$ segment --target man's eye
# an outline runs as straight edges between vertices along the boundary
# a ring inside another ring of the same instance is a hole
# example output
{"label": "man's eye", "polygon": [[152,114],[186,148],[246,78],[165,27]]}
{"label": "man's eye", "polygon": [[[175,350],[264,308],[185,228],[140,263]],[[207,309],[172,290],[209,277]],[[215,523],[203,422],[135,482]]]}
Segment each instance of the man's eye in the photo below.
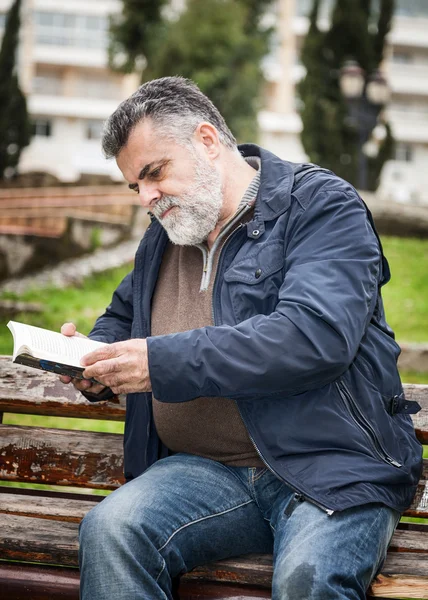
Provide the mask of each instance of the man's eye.
{"label": "man's eye", "polygon": [[152,178],[156,178],[161,174],[162,168],[163,167],[158,167],[158,168],[152,171],[151,170],[150,177]]}
{"label": "man's eye", "polygon": [[139,188],[137,185],[131,188],[134,192],[139,193]]}

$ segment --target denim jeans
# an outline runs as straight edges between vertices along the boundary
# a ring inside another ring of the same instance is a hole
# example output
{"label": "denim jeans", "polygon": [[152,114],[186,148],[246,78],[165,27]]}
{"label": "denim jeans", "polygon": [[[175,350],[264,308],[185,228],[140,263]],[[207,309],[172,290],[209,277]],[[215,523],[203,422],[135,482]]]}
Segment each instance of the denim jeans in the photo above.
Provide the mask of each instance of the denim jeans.
{"label": "denim jeans", "polygon": [[274,565],[272,600],[310,600],[365,599],[365,591],[381,566],[400,514],[380,504],[365,505],[329,515],[308,501],[300,501],[293,491],[265,468],[229,467],[211,460],[187,454],[177,454],[158,461],[143,474],[114,492],[88,513],[80,526],[81,600],[159,600],[172,599],[171,582],[174,577],[207,562],[247,553],[273,553]]}

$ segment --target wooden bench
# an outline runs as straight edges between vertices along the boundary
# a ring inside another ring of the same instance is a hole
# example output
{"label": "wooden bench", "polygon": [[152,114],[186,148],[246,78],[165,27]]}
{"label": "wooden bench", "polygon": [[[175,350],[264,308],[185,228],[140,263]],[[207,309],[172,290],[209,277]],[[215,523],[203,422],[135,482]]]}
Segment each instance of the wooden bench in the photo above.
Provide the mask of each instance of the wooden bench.
{"label": "wooden bench", "polygon": [[[0,441],[0,480],[75,487],[78,492],[16,489],[0,485],[0,596],[4,599],[46,600],[51,598],[78,599],[79,576],[77,571],[78,523],[89,509],[101,500],[103,496],[91,495],[87,490],[113,490],[122,484],[122,434],[1,424]],[[17,413],[61,417],[83,417],[87,419],[124,420],[125,408],[123,399],[93,404],[86,401],[69,386],[62,385],[55,376],[13,364],[4,356],[0,361],[0,413]],[[272,566],[271,556],[261,555],[222,561],[198,568],[181,578],[177,593],[180,600],[270,598]],[[428,523],[401,523],[394,536],[382,573],[372,585],[369,597],[386,598],[428,598]],[[405,385],[407,397],[418,401],[424,409],[414,417],[418,437],[423,443],[428,444],[428,386]],[[428,518],[427,460],[414,503],[405,516]]]}

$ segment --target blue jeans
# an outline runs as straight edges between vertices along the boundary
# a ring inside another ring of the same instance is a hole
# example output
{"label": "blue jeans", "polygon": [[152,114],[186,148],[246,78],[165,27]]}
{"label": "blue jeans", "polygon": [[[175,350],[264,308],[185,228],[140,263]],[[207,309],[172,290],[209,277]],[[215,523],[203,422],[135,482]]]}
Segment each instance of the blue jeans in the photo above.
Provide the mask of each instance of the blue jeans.
{"label": "blue jeans", "polygon": [[176,454],[157,462],[143,474],[114,492],[88,513],[80,526],[81,600],[159,600],[172,599],[171,582],[174,577],[207,562],[247,553],[273,553],[274,565],[272,600],[310,600],[365,599],[365,591],[381,566],[400,514],[380,504],[366,505],[335,513],[331,516],[307,501],[300,501],[292,490],[264,468],[230,467],[208,459],[186,454]]}

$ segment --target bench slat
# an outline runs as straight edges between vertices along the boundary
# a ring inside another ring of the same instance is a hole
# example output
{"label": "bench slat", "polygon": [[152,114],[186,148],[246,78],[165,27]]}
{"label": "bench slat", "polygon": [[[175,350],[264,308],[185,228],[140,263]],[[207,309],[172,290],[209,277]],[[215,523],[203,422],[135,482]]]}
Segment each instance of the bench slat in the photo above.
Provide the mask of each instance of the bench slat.
{"label": "bench slat", "polygon": [[[125,420],[125,399],[121,397],[108,402],[92,403],[85,400],[80,393],[75,391],[73,387],[62,384],[56,375],[12,363],[9,356],[0,356],[0,412],[6,412],[60,416],[121,420]],[[418,401],[422,408],[420,412],[412,416],[418,436],[422,443],[428,444],[428,385],[416,384],[403,384],[407,399]]]}
{"label": "bench slat", "polygon": [[12,515],[0,514],[0,555],[2,559],[29,562],[39,562],[49,564],[69,566],[77,566],[78,538],[78,524]]}
{"label": "bench slat", "polygon": [[123,436],[119,434],[53,429],[7,425],[3,425],[0,443],[0,454],[1,460],[0,477],[5,480],[21,482],[53,484],[102,489],[116,489],[123,481]]}
{"label": "bench slat", "polygon": [[404,384],[403,386],[405,393],[407,399],[417,401],[421,406],[421,411],[414,415],[412,417],[418,439],[424,444],[428,444],[428,385],[422,384]]}
{"label": "bench slat", "polygon": [[[428,553],[398,552],[389,552],[382,570],[382,574],[394,575],[398,574],[402,574],[426,577],[428,582]],[[428,593],[428,585],[426,589]]]}
{"label": "bench slat", "polygon": [[393,575],[387,576],[383,575],[379,575],[377,579],[373,583],[370,589],[369,597],[392,598],[414,598],[419,599],[428,597],[428,578],[423,578],[411,576],[399,575]]}
{"label": "bench slat", "polygon": [[22,565],[15,563],[0,563],[0,587],[2,600],[44,600],[56,598],[61,598],[61,600],[79,600],[79,587],[80,579],[78,570],[73,568],[49,567],[42,565]]}
{"label": "bench slat", "polygon": [[114,420],[125,420],[125,397],[117,397],[107,402],[98,402],[92,403],[88,401],[71,385],[62,384],[57,375],[41,371],[12,363],[9,357],[0,357],[0,412],[83,418]]}
{"label": "bench slat", "polygon": [[0,500],[0,513],[40,518],[79,523],[88,511],[99,503],[98,500],[91,501],[76,499],[57,498],[47,497],[23,496],[12,493],[2,493]]}
{"label": "bench slat", "polygon": [[424,518],[428,518],[428,459],[423,459],[423,469],[420,481],[419,482],[415,496],[412,503],[410,507],[404,514],[405,516],[414,517]]}
{"label": "bench slat", "polygon": [[393,536],[389,549],[392,552],[428,553],[428,526],[426,526],[424,531],[420,531],[396,530]]}

